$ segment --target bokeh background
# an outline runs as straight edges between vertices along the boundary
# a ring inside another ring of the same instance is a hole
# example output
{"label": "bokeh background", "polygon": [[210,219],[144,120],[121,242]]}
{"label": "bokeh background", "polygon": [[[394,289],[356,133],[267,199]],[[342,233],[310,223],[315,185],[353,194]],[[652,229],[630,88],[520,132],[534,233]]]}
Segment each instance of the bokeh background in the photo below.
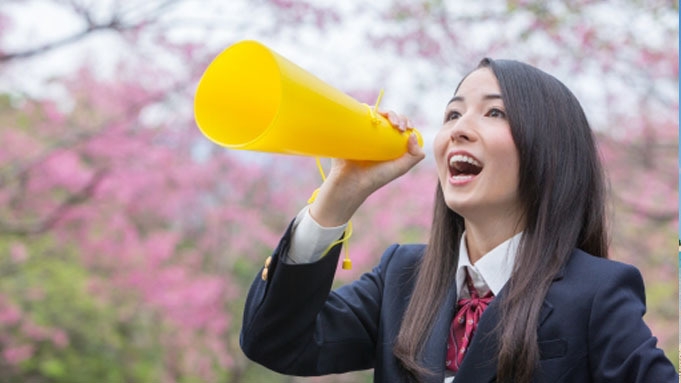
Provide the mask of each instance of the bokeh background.
{"label": "bokeh background", "polygon": [[[40,0],[4,0],[0,5],[0,382],[143,382],[371,382],[370,371],[319,378],[292,378],[272,373],[244,358],[237,343],[247,288],[288,223],[321,181],[312,158],[230,151],[212,144],[196,129],[192,111],[193,93],[202,71],[219,52],[238,40],[256,39],[364,103],[373,104],[381,88],[386,92],[381,106],[407,114],[424,134],[428,152],[445,106],[459,80],[484,57],[518,59],[535,65],[561,79],[579,97],[597,134],[610,181],[611,258],[636,265],[643,273],[647,289],[647,321],[670,360],[678,361],[678,266],[675,248],[678,226],[678,2],[655,0],[568,1],[518,0],[474,2],[459,0],[379,0],[375,1],[287,0]],[[354,219],[355,232],[349,244],[354,270],[337,272],[337,283],[347,283],[372,266],[389,243],[426,241],[436,178],[432,155],[402,178],[372,195]]]}

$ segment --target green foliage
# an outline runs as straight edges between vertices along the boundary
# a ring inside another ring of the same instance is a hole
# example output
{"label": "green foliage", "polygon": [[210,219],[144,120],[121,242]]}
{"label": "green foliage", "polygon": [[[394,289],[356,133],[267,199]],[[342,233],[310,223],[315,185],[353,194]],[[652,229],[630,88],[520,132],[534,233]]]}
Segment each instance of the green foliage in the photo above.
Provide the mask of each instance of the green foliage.
{"label": "green foliage", "polygon": [[[5,372],[0,382],[15,382],[17,377],[32,377],[36,382],[73,383],[88,383],[92,382],[115,383],[128,381],[141,382],[158,381],[161,352],[159,346],[150,335],[155,333],[153,318],[141,312],[135,312],[127,318],[122,317],[120,310],[125,302],[107,301],[100,299],[91,292],[89,274],[73,252],[66,249],[59,249],[52,238],[45,236],[19,242],[18,238],[0,237],[0,294],[13,299],[11,303],[19,307],[23,314],[18,323],[3,328],[3,332],[10,331],[15,342],[33,344],[33,355],[16,366],[2,366]],[[68,342],[62,345],[26,332],[26,326],[32,324],[42,329],[63,330],[67,336]],[[17,260],[11,257],[11,246],[26,246],[27,259]]]}
{"label": "green foliage", "polygon": [[[571,2],[509,0],[505,6],[488,7],[463,1],[423,0],[321,7],[313,0],[266,2],[221,2],[159,1],[121,7],[102,7],[100,2],[44,0],[62,10],[92,28],[61,43],[74,44],[86,37],[119,39],[126,50],[108,40],[93,44],[109,49],[105,58],[88,53],[84,62],[59,42],[59,33],[43,38],[53,43],[42,49],[34,29],[22,33],[20,25],[34,13],[33,7],[0,7],[0,97],[0,375],[0,382],[132,382],[137,383],[298,382],[372,382],[371,370],[318,378],[297,378],[277,374],[247,360],[238,347],[246,291],[289,220],[320,181],[310,161],[251,154],[242,158],[200,139],[190,109],[198,74],[223,45],[247,35],[272,42],[275,47],[298,46],[313,60],[327,56],[338,59],[332,66],[346,75],[329,76],[330,83],[344,84],[344,92],[387,88],[387,107],[408,113],[429,134],[440,124],[442,100],[434,111],[431,95],[451,93],[453,85],[482,57],[515,58],[534,64],[568,81],[605,137],[600,137],[614,197],[612,258],[636,265],[644,274],[648,303],[647,322],[671,360],[677,360],[676,264],[670,256],[677,229],[678,96],[678,21],[678,1]],[[371,197],[354,218],[356,232],[349,244],[355,270],[337,273],[336,285],[348,282],[373,266],[386,246],[393,242],[422,242],[427,236],[435,177],[432,164],[416,170]],[[56,76],[38,97],[24,92],[16,78],[32,77],[51,72],[51,59],[67,57],[80,71]],[[194,13],[202,8],[208,17],[189,35],[182,17],[164,14],[175,5]],[[117,61],[114,79],[104,82],[94,75],[109,58]],[[219,18],[223,27],[217,41],[211,16]],[[23,354],[10,362],[5,352],[22,348]],[[243,10],[263,17],[242,18]],[[20,313],[19,318],[7,316],[8,309]],[[324,74],[322,60],[314,73]]]}

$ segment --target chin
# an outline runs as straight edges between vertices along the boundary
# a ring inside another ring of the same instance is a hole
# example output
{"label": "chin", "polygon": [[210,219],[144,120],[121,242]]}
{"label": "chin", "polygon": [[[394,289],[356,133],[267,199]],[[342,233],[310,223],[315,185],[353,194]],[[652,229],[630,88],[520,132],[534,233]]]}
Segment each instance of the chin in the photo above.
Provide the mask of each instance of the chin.
{"label": "chin", "polygon": [[463,202],[459,199],[454,200],[453,198],[445,198],[445,203],[449,209],[461,216],[464,217],[473,210],[475,209],[471,204]]}

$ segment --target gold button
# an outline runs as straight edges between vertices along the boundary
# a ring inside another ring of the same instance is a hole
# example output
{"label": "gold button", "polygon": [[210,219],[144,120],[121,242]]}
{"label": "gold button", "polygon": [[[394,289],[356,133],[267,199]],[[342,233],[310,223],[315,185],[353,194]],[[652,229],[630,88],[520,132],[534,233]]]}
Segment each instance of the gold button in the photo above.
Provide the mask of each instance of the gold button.
{"label": "gold button", "polygon": [[264,268],[262,272],[261,277],[263,281],[267,281],[268,275],[268,268]]}
{"label": "gold button", "polygon": [[268,257],[267,257],[264,264],[265,268],[268,268],[270,266],[272,259],[272,257],[270,256]]}

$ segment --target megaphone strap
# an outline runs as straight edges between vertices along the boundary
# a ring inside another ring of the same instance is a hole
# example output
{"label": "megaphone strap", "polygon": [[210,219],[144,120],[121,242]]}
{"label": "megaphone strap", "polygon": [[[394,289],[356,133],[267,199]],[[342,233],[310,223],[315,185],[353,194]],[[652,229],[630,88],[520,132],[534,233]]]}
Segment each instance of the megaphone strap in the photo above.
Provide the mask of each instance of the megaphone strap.
{"label": "megaphone strap", "polygon": [[381,89],[378,96],[373,108],[370,108],[371,112],[372,122],[376,126],[379,122],[378,112],[378,108],[383,97],[384,91],[385,90]]}
{"label": "megaphone strap", "polygon": [[[348,270],[352,269],[352,262],[349,256],[349,239],[352,235],[353,229],[351,220],[349,220],[342,239],[337,240],[331,243],[322,254],[322,257],[326,256],[331,249],[338,244],[344,243],[345,255],[342,265],[342,269]],[[383,97],[384,93],[384,89],[381,89],[373,108],[370,108],[373,123],[377,124],[379,119],[378,114],[378,108]],[[322,181],[327,180],[319,157],[315,157],[316,163],[322,179]],[[320,188],[316,188],[308,200],[308,204],[313,203],[319,192]]]}
{"label": "megaphone strap", "polygon": [[[353,231],[352,228],[352,223],[350,219],[344,233],[343,238],[333,242],[326,248],[322,254],[322,257],[326,256],[331,249],[338,244],[344,243],[345,255],[342,265],[342,269],[347,270],[352,269],[352,263],[349,257],[349,239],[351,236]],[[322,181],[326,180],[325,172],[324,171],[319,157],[315,157],[316,163],[319,171],[321,175]],[[311,204],[316,198],[319,192],[320,188],[316,188],[308,200],[308,204]]]}

